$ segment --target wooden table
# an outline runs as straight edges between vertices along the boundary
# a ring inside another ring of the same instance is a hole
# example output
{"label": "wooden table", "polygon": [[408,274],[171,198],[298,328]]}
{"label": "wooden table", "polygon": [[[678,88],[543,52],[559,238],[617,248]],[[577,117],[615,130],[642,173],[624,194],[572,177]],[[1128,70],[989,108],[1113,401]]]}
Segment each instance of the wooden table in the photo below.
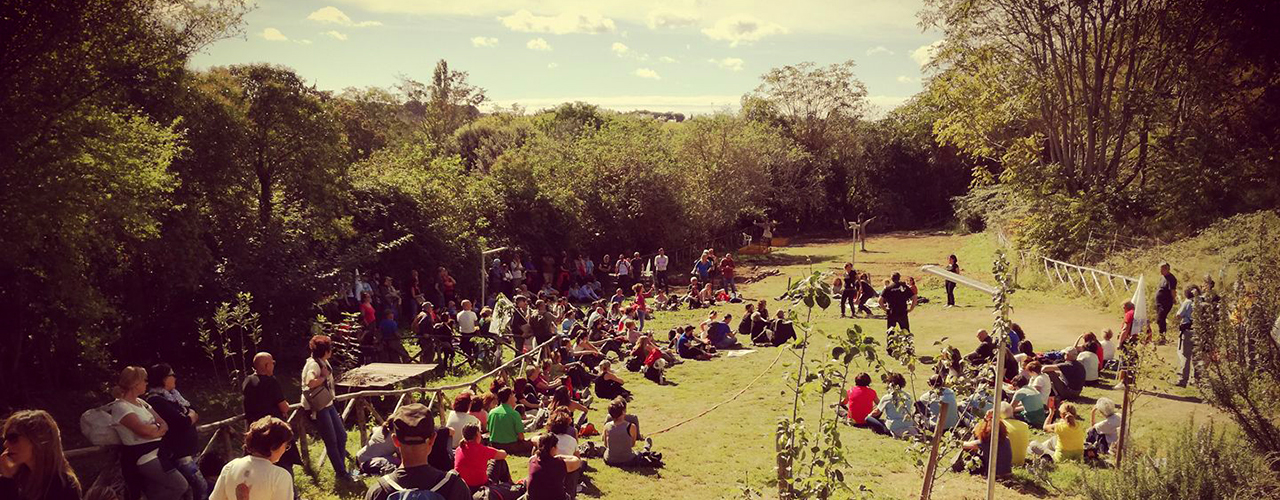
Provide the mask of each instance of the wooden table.
{"label": "wooden table", "polygon": [[435,364],[374,363],[370,363],[351,370],[343,374],[337,385],[356,388],[369,388],[393,386],[412,378],[421,376],[437,367]]}

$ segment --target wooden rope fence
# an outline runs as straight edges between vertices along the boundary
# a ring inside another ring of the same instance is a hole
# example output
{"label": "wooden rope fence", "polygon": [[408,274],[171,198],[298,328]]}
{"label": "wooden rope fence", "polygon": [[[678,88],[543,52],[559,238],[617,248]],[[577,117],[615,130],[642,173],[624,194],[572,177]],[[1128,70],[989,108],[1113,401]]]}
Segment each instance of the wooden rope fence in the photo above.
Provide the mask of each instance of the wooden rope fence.
{"label": "wooden rope fence", "polygon": [[[1117,281],[1125,292],[1131,291],[1138,282],[1138,278],[1111,273],[1097,269],[1073,264],[1042,256],[1029,251],[1019,251],[1021,262],[1024,266],[1040,264],[1046,277],[1067,285],[1090,296],[1096,295],[1101,296],[1122,291],[1117,286]],[[1102,285],[1103,280],[1107,281],[1107,287]]]}
{"label": "wooden rope fence", "polygon": [[[557,340],[553,338],[469,381],[437,387],[420,387],[380,390],[365,390],[338,395],[334,399],[334,405],[349,400],[341,414],[344,422],[354,410],[361,437],[361,445],[368,445],[368,430],[366,425],[370,413],[380,423],[385,420],[366,399],[373,397],[399,396],[395,409],[411,400],[412,394],[417,393],[422,400],[429,394],[431,398],[426,404],[436,410],[443,426],[448,406],[444,391],[466,388],[479,393],[479,383],[501,373],[512,381],[517,373],[523,373],[527,361],[536,356],[538,364],[543,358],[544,348]],[[216,442],[228,450],[234,450],[232,440],[235,433],[233,427],[244,419],[244,414],[197,426],[198,433],[211,433],[209,440],[202,450],[202,455],[212,449]],[[309,420],[302,411],[302,403],[295,403],[289,406],[291,412],[287,419],[298,438],[299,450],[307,470],[311,470],[309,447],[306,437]],[[80,458],[110,450],[115,447],[93,446],[65,451],[66,458]],[[519,370],[513,370],[516,364],[520,365]]]}

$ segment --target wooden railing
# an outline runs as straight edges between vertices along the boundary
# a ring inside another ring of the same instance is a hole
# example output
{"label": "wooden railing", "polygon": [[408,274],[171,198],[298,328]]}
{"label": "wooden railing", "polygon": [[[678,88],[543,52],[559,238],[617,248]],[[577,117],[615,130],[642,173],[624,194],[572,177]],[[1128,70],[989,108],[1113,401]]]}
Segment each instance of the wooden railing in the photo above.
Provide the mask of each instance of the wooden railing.
{"label": "wooden railing", "polygon": [[[504,373],[510,381],[524,371],[524,363],[536,357],[535,363],[541,362],[544,348],[557,339],[553,338],[485,373],[469,381],[437,387],[418,387],[382,390],[366,390],[341,394],[335,397],[334,405],[347,402],[341,413],[344,421],[355,411],[356,425],[360,433],[362,446],[368,443],[368,417],[371,415],[380,422],[386,419],[373,408],[367,399],[373,397],[399,396],[396,406],[397,410],[415,393],[425,401],[429,393],[431,398],[427,403],[435,412],[440,420],[439,425],[444,426],[449,405],[443,391],[467,389],[479,394],[479,382]],[[233,437],[236,433],[234,426],[244,420],[244,415],[240,414],[226,419],[196,426],[200,434],[212,433],[202,451],[202,455],[219,442],[229,451],[234,450]],[[311,470],[310,457],[306,435],[310,419],[304,414],[300,402],[288,406],[291,412],[287,420],[298,437],[299,450],[307,470]],[[67,458],[80,458],[107,451],[114,447],[93,446],[65,451]]]}
{"label": "wooden railing", "polygon": [[[1095,295],[1095,289],[1098,296],[1121,291],[1115,285],[1118,281],[1123,287],[1123,291],[1128,292],[1138,283],[1138,278],[1120,275],[1088,267],[1073,264],[1049,258],[1026,251],[1019,251],[1022,264],[1026,265],[1037,264],[1042,264],[1044,274],[1049,278],[1070,286],[1091,296]],[[1105,287],[1101,284],[1104,280],[1109,285]]]}

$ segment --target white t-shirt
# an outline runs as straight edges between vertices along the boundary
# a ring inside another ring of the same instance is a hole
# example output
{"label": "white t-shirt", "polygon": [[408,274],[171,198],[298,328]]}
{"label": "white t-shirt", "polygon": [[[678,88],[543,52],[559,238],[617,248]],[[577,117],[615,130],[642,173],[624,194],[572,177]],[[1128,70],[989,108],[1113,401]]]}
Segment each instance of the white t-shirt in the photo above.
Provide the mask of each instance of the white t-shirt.
{"label": "white t-shirt", "polygon": [[468,413],[462,412],[450,411],[446,421],[446,426],[453,430],[451,445],[454,449],[458,446],[463,438],[463,428],[469,424],[474,424],[480,427],[480,422],[478,418]]}
{"label": "white t-shirt", "polygon": [[1117,443],[1121,424],[1121,414],[1115,413],[1094,424],[1093,429],[1099,433],[1106,436],[1108,444],[1113,446]]}
{"label": "white t-shirt", "polygon": [[[135,414],[144,425],[154,425],[156,420],[147,401],[138,398],[138,405],[122,399],[116,399],[111,406],[110,412],[115,429],[123,445],[130,446],[138,445],[160,441],[162,438],[146,438],[138,435],[120,422],[129,414]],[[136,464],[141,465],[156,459],[158,455],[158,449],[139,457]]]}
{"label": "white t-shirt", "polygon": [[666,271],[668,266],[668,257],[665,255],[657,255],[654,259],[654,269],[657,271]]}
{"label": "white t-shirt", "polygon": [[567,434],[557,434],[556,436],[558,439],[556,453],[562,455],[576,455],[578,446],[576,438]]}
{"label": "white t-shirt", "polygon": [[1096,354],[1091,352],[1083,352],[1078,355],[1077,361],[1083,366],[1085,374],[1084,378],[1086,382],[1090,382],[1098,380],[1099,376],[1099,362]]}
{"label": "white t-shirt", "polygon": [[1098,343],[1101,345],[1103,352],[1103,361],[1109,361],[1115,359],[1116,346],[1114,342],[1110,340],[1103,340]]}
{"label": "white t-shirt", "polygon": [[209,500],[237,500],[236,490],[239,484],[246,484],[250,487],[249,500],[285,500],[293,498],[293,479],[286,470],[273,464],[267,459],[255,456],[245,456],[231,461],[224,466],[212,490]]}
{"label": "white t-shirt", "polygon": [[1028,386],[1035,388],[1040,394],[1042,400],[1042,404],[1047,404],[1052,388],[1051,378],[1046,373],[1041,373],[1030,380]]}
{"label": "white t-shirt", "polygon": [[[322,371],[320,363],[313,357],[308,357],[304,365],[301,376],[301,388],[304,393],[302,398],[302,404],[306,410],[321,410],[324,408],[311,408],[309,403],[305,395],[305,392],[311,389],[307,384],[311,381],[319,377]],[[330,389],[333,390],[332,371],[329,375],[329,379],[324,383],[330,385]]]}
{"label": "white t-shirt", "polygon": [[464,310],[457,314],[458,331],[463,334],[471,334],[475,333],[478,318],[475,312]]}
{"label": "white t-shirt", "polygon": [[627,260],[623,259],[618,261],[616,274],[619,276],[629,275],[631,268],[631,263]]}

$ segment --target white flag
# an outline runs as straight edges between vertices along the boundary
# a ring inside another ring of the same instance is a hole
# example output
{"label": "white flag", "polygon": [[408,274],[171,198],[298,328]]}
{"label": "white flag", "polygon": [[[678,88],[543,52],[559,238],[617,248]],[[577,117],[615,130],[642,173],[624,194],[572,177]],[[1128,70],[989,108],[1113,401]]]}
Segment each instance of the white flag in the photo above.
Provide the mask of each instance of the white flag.
{"label": "white flag", "polygon": [[1132,326],[1130,334],[1135,337],[1144,332],[1148,322],[1147,310],[1145,294],[1145,277],[1140,275],[1134,294],[1131,300],[1135,307]]}

